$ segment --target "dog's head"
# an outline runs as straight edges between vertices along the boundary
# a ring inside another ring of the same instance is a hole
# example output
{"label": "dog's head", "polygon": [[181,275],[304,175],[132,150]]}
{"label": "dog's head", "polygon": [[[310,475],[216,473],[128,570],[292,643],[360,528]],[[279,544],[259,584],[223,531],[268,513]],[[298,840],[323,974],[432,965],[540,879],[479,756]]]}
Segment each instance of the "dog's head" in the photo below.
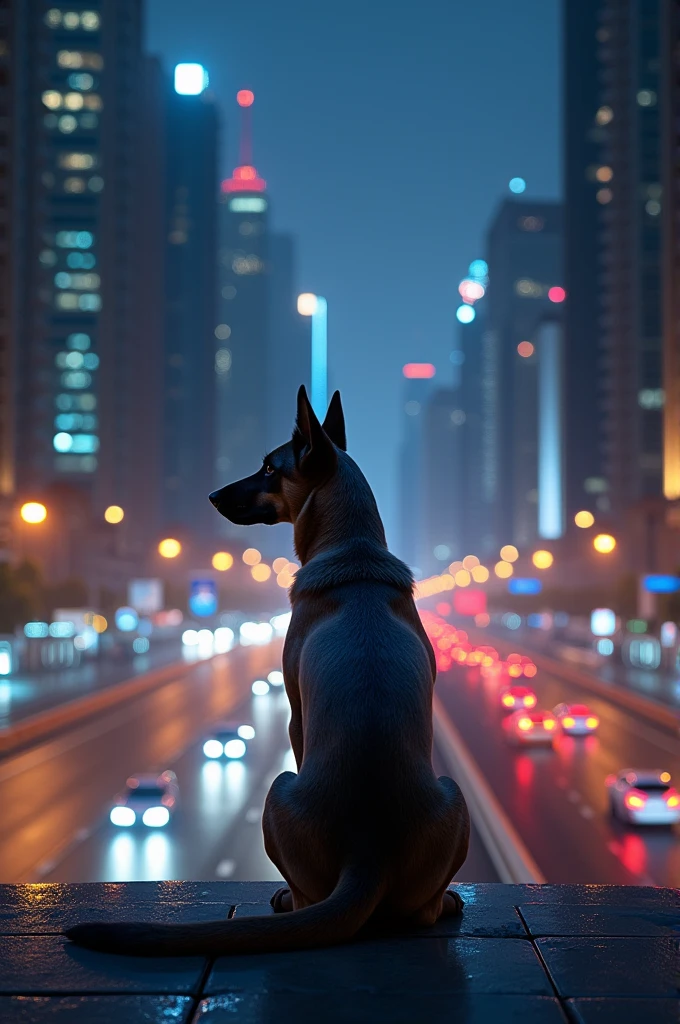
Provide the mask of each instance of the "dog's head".
{"label": "dog's head", "polygon": [[296,423],[291,440],[265,456],[262,467],[251,476],[210,493],[210,501],[221,514],[237,525],[273,524],[284,522],[294,523],[312,490],[331,477],[336,472],[338,459],[337,449],[346,450],[344,416],[339,391],[334,392],[323,424],[319,423],[308,399],[305,387],[301,386],[298,393]]}

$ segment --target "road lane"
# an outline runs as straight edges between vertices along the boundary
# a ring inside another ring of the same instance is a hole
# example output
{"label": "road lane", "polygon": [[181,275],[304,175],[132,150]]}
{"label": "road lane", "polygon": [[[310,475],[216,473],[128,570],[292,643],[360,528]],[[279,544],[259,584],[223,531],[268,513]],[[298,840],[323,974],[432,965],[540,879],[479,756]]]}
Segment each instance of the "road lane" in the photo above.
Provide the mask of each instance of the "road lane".
{"label": "road lane", "polygon": [[0,880],[7,882],[33,880],[48,873],[45,868],[81,835],[99,821],[103,808],[132,772],[164,767],[177,760],[182,751],[197,740],[207,725],[243,700],[252,679],[276,666],[280,658],[280,640],[265,647],[238,648],[209,662],[199,662],[191,673],[168,683],[118,709],[0,764],[0,806],[2,810],[3,833],[0,842]]}
{"label": "road lane", "polygon": [[567,882],[680,885],[680,835],[665,829],[631,829],[610,819],[604,782],[606,775],[626,767],[665,768],[680,780],[680,752],[676,738],[663,730],[636,719],[634,715],[542,670],[530,684],[537,692],[540,708],[551,708],[562,701],[588,704],[601,719],[599,734],[583,739],[559,736],[554,749],[515,749],[504,738],[497,682],[482,679],[478,670],[457,668],[440,676],[437,693],[517,830],[550,882]]}

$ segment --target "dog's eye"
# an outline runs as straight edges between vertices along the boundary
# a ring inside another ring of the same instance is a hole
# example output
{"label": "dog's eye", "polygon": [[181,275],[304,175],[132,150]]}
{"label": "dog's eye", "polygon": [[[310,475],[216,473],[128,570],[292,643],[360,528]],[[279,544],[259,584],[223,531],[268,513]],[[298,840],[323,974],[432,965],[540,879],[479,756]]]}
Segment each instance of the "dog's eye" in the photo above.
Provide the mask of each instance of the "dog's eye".
{"label": "dog's eye", "polygon": [[269,463],[265,463],[264,467],[264,471],[266,476],[272,476],[275,472],[275,468]]}

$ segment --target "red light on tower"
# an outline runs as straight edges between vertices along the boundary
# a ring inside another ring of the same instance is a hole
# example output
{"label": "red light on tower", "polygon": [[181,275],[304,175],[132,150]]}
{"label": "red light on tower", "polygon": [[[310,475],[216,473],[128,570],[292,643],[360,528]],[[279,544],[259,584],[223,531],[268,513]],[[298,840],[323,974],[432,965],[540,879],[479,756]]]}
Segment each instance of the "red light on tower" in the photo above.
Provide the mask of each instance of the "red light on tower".
{"label": "red light on tower", "polygon": [[428,379],[434,377],[436,370],[435,365],[428,363],[409,363],[404,365],[403,370],[403,376],[410,379]]}
{"label": "red light on tower", "polygon": [[553,286],[548,291],[548,297],[551,302],[556,303],[562,303],[566,298],[566,292],[564,288],[557,286]]}
{"label": "red light on tower", "polygon": [[244,107],[250,107],[254,101],[254,93],[250,90],[238,90],[236,99],[239,106]]}

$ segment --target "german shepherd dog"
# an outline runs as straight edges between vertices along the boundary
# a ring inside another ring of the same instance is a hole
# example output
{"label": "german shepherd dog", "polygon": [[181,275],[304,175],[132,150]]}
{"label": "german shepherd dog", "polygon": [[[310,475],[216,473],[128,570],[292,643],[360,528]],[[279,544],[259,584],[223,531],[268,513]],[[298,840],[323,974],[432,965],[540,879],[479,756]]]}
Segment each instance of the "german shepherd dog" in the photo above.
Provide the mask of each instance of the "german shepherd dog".
{"label": "german shepherd dog", "polygon": [[301,386],[293,439],[270,453],[256,474],[211,493],[210,500],[220,513],[238,525],[293,523],[296,552],[301,563],[290,593],[292,616],[283,651],[283,672],[292,714],[289,731],[298,771],[279,774],[268,793],[263,816],[264,848],[288,884],[271,898],[276,915],[188,924],[96,923],[76,925],[65,934],[80,945],[99,950],[138,955],[215,955],[301,949],[349,941],[371,917],[387,924],[431,925],[442,916],[460,913],[463,901],[446,887],[467,858],[470,819],[461,791],[449,777],[435,778],[432,766],[432,696],[436,669],[433,651],[419,618],[412,595],[413,579],[408,567],[389,552],[374,496],[363,474],[346,452],[344,419],[339,392],[334,393],[324,422],[321,426]]}

